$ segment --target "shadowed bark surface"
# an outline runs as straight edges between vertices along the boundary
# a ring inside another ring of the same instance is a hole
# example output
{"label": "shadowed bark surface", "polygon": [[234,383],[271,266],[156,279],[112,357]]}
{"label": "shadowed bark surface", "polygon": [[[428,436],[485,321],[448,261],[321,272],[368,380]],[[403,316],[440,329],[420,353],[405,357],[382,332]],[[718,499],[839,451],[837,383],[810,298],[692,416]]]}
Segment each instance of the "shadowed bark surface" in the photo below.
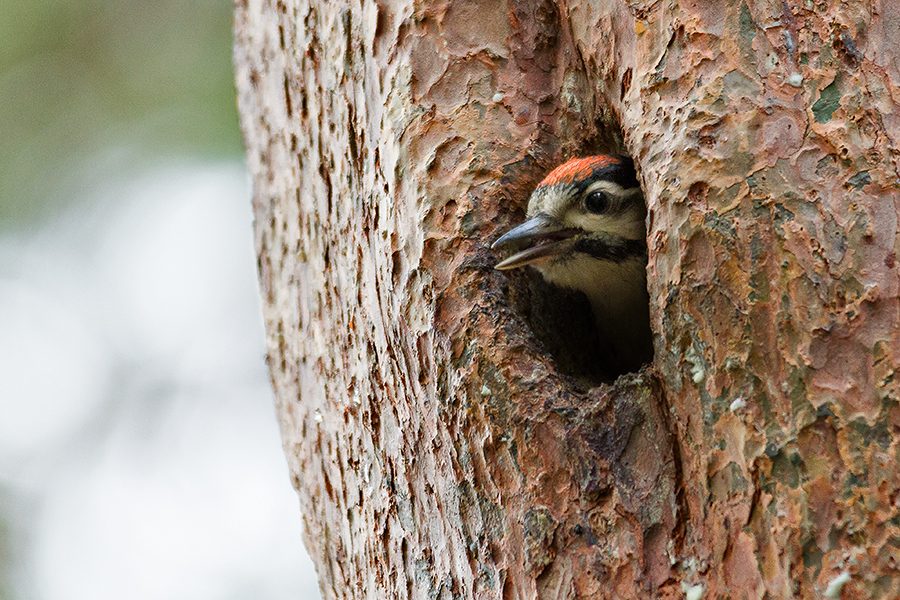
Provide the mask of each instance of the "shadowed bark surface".
{"label": "shadowed bark surface", "polygon": [[[705,598],[900,598],[900,518],[898,498],[900,318],[898,148],[900,134],[900,6],[891,1],[528,1],[243,1],[237,3],[235,60],[242,122],[253,181],[257,244],[271,371],[286,450],[307,527],[305,534],[326,598],[677,598],[702,587]],[[522,218],[529,193],[544,174],[568,156],[624,150],[638,163],[648,202],[649,284],[656,351],[654,366],[607,385],[591,364],[592,340],[566,344],[548,304],[574,314],[575,331],[587,323],[583,299],[548,290],[530,274],[497,273],[489,242]]]}

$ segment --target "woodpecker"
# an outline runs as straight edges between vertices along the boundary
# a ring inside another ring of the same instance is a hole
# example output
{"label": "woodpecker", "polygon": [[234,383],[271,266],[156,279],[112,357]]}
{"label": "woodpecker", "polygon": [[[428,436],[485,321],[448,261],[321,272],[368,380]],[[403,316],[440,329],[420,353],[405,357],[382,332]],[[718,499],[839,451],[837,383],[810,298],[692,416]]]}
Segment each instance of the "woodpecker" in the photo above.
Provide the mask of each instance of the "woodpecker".
{"label": "woodpecker", "polygon": [[590,303],[599,336],[608,349],[613,370],[619,372],[634,371],[652,359],[652,337],[649,321],[649,300],[646,283],[647,248],[645,228],[646,207],[632,160],[625,156],[602,155],[570,160],[554,169],[536,188],[529,199],[527,221],[505,233],[491,247],[515,252],[496,265],[495,269],[506,270],[531,264],[552,284],[584,293]]}

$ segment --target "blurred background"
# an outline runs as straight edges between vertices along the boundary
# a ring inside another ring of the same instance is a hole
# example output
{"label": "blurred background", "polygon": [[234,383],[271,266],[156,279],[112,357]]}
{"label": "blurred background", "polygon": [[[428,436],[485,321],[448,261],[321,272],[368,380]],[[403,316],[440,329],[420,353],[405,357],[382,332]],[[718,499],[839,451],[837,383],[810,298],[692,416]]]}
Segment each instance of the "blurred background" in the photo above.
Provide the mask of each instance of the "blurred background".
{"label": "blurred background", "polygon": [[231,0],[4,0],[0,5],[0,599],[317,599],[316,578],[301,543],[301,517],[282,451],[265,364],[251,225],[250,186],[243,162],[231,63]]}

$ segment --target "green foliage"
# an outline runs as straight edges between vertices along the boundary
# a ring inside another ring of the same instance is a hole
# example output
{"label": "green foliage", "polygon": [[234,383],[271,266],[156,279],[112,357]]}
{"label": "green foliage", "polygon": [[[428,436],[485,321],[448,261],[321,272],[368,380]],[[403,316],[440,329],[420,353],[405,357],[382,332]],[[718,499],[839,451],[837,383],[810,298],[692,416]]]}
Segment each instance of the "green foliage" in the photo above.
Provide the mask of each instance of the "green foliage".
{"label": "green foliage", "polygon": [[232,2],[193,0],[6,0],[0,13],[0,223],[6,226],[29,220],[75,195],[66,184],[90,163],[127,161],[131,167],[164,155],[238,156],[241,151],[231,61]]}

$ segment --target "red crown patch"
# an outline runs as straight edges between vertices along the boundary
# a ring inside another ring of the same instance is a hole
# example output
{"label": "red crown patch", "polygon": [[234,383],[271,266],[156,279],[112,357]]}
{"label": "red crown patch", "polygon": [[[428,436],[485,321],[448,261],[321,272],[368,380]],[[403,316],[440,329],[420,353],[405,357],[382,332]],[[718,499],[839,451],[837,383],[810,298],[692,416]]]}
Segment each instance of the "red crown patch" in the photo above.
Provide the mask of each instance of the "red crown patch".
{"label": "red crown patch", "polygon": [[563,183],[570,184],[577,180],[588,177],[595,170],[610,165],[620,163],[619,159],[613,156],[605,155],[571,159],[559,166],[549,173],[539,185],[542,186],[549,186]]}

